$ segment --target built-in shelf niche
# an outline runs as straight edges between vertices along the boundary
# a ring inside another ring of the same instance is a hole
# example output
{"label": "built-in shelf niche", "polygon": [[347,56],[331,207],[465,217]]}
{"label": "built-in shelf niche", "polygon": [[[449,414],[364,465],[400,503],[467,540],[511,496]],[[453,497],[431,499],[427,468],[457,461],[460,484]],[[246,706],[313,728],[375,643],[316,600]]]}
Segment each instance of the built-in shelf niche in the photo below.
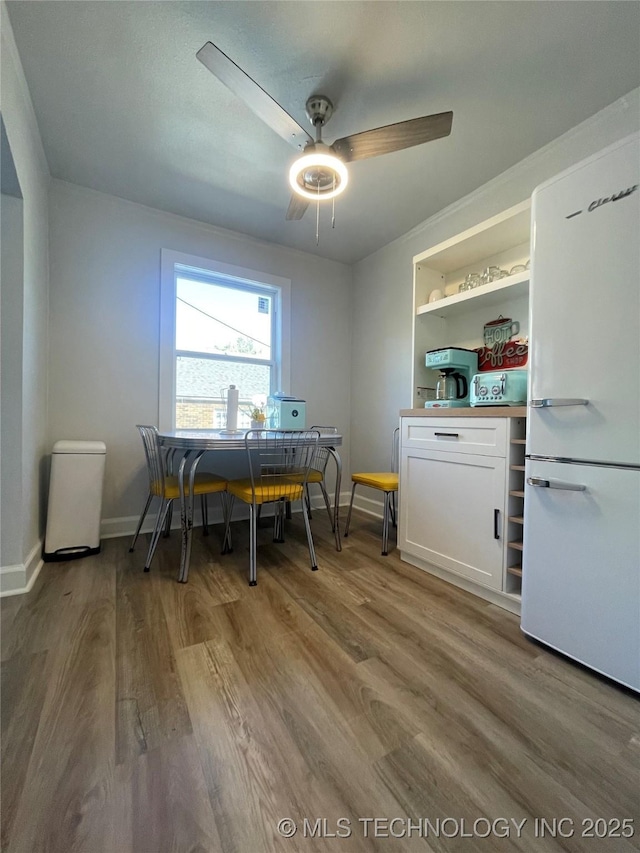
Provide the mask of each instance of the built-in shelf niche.
{"label": "built-in shelf niche", "polygon": [[525,493],[524,488],[525,466],[525,419],[513,420],[511,426],[511,435],[508,453],[509,470],[508,475],[509,486],[507,500],[507,529],[506,574],[504,580],[504,588],[509,594],[519,595],[521,591],[522,567],[522,559],[524,544],[524,509]]}
{"label": "built-in shelf niche", "polygon": [[[530,200],[526,200],[414,257],[414,292],[412,398],[414,407],[422,407],[437,379],[437,373],[426,368],[424,359],[427,351],[442,347],[455,346],[473,349],[482,345],[483,325],[502,315],[520,322],[520,335],[528,335],[528,313],[529,269],[461,293],[457,289],[469,272],[481,273],[488,266],[495,265],[508,271],[518,264],[525,264],[530,258]],[[436,288],[443,293],[443,298],[430,303],[428,298]]]}

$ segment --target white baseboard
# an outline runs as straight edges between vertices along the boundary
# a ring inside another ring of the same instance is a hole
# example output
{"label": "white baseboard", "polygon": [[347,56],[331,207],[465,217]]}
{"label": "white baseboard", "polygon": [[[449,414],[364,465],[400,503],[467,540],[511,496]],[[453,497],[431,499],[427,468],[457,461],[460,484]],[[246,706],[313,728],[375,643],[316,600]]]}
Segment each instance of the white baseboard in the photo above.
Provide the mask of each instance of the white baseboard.
{"label": "white baseboard", "polygon": [[[359,494],[357,490],[354,499],[354,508],[359,510],[371,516],[381,519],[383,518],[384,508],[384,504],[381,500],[369,498],[364,495]],[[347,506],[350,499],[350,494],[347,500]]]}
{"label": "white baseboard", "polygon": [[[139,518],[135,516],[109,518],[101,520],[101,538],[106,539],[127,536],[133,537]],[[222,510],[219,501],[209,501],[208,513],[209,525],[222,524]],[[156,519],[157,501],[154,501],[141,529],[141,534],[152,533]],[[249,515],[248,506],[239,501],[235,501],[233,512],[233,521],[247,519]],[[323,497],[319,494],[312,494],[311,499],[312,510],[321,510],[325,508]],[[171,529],[180,530],[180,516],[179,507],[176,502],[173,513]],[[382,503],[378,511],[365,508],[358,505],[358,495],[356,495],[355,507],[371,514],[382,517]],[[350,493],[341,492],[340,499],[340,507],[348,505]],[[200,524],[200,509],[198,500],[194,509],[196,523]],[[293,512],[300,511],[300,504],[293,504]],[[270,514],[268,508],[265,508],[265,515]]]}
{"label": "white baseboard", "polygon": [[42,542],[38,541],[32,549],[24,564],[18,564],[4,567],[0,567],[0,597],[5,597],[27,593],[33,586],[43,565],[42,554]]}
{"label": "white baseboard", "polygon": [[[0,597],[24,594],[31,590],[43,565],[42,555],[42,542],[36,542],[25,563],[0,567]],[[139,519],[138,515],[103,519],[101,523],[101,538],[106,539],[133,535]],[[383,502],[369,498],[356,492],[354,503],[355,508],[367,514],[381,519],[383,514]],[[209,524],[222,524],[222,508],[209,503]],[[248,518],[248,507],[237,501],[234,507],[233,521]],[[155,518],[153,505],[140,532],[150,534],[153,530]],[[311,502],[313,510],[324,510],[324,502],[320,494],[312,494]],[[340,508],[348,507],[350,499],[350,491],[343,491],[340,495]],[[172,529],[178,530],[180,526],[180,517],[177,505],[173,512]],[[200,517],[199,507],[196,507],[196,518],[199,522]],[[344,524],[344,511],[341,517],[341,524]],[[299,511],[299,505],[292,509]]]}
{"label": "white baseboard", "polygon": [[[120,517],[101,520],[101,539],[107,539],[121,537],[132,537],[139,521],[139,516]],[[139,534],[152,534],[155,524],[157,506],[152,504]],[[223,520],[220,506],[214,507],[210,504],[208,510],[208,521],[210,525],[221,524]],[[180,507],[176,504],[173,511],[171,529],[180,530]],[[243,507],[234,506],[233,520],[243,517]],[[195,522],[198,526],[201,522],[199,503],[194,510]],[[248,519],[248,510],[244,514]]]}

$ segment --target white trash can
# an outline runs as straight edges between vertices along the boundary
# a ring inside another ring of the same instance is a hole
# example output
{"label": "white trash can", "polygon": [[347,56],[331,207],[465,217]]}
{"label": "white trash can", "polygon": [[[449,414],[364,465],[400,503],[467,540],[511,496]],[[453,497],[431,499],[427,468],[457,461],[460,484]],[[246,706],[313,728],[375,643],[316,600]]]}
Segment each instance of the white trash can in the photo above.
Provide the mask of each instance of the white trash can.
{"label": "white trash can", "polygon": [[76,441],[62,440],[55,443],[53,448],[48,501],[47,523],[43,557],[45,561],[68,560],[100,552],[100,526],[106,447],[102,441]]}

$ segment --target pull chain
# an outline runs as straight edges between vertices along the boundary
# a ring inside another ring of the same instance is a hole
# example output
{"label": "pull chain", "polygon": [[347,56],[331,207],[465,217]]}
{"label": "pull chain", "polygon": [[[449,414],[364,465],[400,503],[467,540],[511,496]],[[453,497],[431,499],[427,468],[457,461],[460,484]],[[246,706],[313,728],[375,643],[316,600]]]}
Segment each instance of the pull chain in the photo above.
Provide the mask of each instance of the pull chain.
{"label": "pull chain", "polygon": [[317,210],[316,219],[316,245],[319,245],[319,221],[320,199],[320,183],[318,180]]}

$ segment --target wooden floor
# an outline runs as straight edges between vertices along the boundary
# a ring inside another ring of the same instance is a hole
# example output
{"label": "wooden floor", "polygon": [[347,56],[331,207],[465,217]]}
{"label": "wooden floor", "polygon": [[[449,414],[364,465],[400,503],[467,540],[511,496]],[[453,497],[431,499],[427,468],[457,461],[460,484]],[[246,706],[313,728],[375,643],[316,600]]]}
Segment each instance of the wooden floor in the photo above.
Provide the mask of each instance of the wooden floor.
{"label": "wooden floor", "polygon": [[[234,524],[235,552],[221,559],[217,527],[207,539],[196,532],[189,584],[175,583],[180,537],[162,540],[151,574],[142,573],[146,542],[129,555],[127,539],[107,540],[100,556],[45,567],[30,594],[2,600],[2,850],[8,853],[142,853],[304,851],[620,851],[640,849],[640,705],[634,696],[524,639],[514,616],[405,564],[393,550],[388,558],[380,557],[380,522],[356,513],[342,554],[336,554],[327,520],[317,511],[313,520],[320,570],[311,574],[301,518],[289,522],[285,545],[272,544],[269,530],[260,530],[258,587],[248,588],[246,524]],[[281,838],[276,827],[283,817],[296,821],[297,834]],[[625,818],[635,821],[633,839],[619,823]]]}

